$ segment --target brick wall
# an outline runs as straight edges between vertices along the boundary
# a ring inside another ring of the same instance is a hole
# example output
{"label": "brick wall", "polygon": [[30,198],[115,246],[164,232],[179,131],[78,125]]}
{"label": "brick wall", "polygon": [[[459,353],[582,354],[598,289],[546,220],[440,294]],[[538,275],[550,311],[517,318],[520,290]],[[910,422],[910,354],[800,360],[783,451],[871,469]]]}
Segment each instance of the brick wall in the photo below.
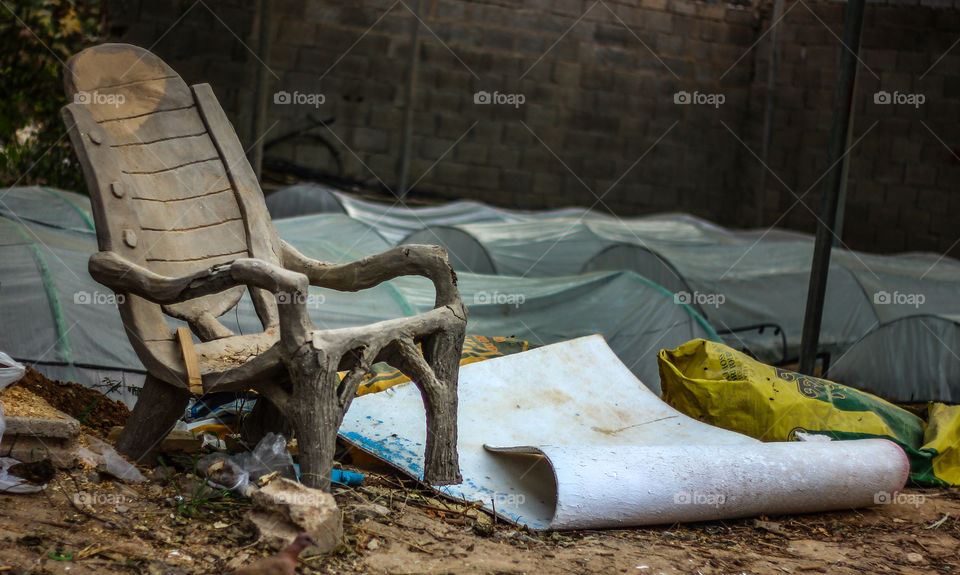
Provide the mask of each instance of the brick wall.
{"label": "brick wall", "polygon": [[[956,245],[960,232],[951,214],[960,211],[960,100],[960,50],[953,46],[960,36],[960,4],[949,10],[950,2],[926,1],[922,3],[868,4],[864,24],[855,106],[843,241],[853,248],[874,251],[930,250],[960,255]],[[826,153],[840,50],[838,38],[842,33],[842,5],[828,3],[798,4],[784,16],[776,98],[775,129],[769,167],[783,182],[769,178],[765,222],[811,231],[816,223],[813,213],[797,201],[794,193],[819,214],[822,183],[817,181],[826,169]],[[751,108],[760,110],[765,96],[769,46],[766,38],[756,48],[757,75],[752,86]],[[885,93],[907,99],[912,95],[922,96],[923,104],[885,104],[875,101],[877,93],[881,102]],[[744,127],[751,141],[759,141],[759,115]],[[745,169],[756,169],[751,158],[743,158]],[[763,26],[770,26],[766,15]]]}
{"label": "brick wall", "polygon": [[[410,183],[422,192],[528,208],[581,204],[628,215],[680,209],[729,225],[751,225],[755,220],[753,196],[763,168],[758,160],[768,67],[770,8],[678,0],[423,0],[419,78],[416,95]],[[960,12],[946,0],[924,0],[924,6],[900,4],[868,5],[859,78],[844,238],[853,248],[886,251],[910,249],[946,250],[958,239],[948,216],[960,203],[955,192],[960,166],[949,148],[960,148],[958,111],[960,48],[947,52],[960,35]],[[305,115],[337,118],[328,137],[341,149],[347,175],[392,187],[397,183],[409,33],[413,1],[275,0],[275,42],[270,63],[272,90],[325,96],[323,105],[270,103],[267,140],[302,124]],[[816,183],[824,171],[842,23],[842,5],[831,2],[788,2],[784,20],[764,222],[812,232],[821,190]],[[191,82],[211,82],[246,144],[254,142],[250,124],[257,61],[248,49],[254,26],[251,2],[223,0],[159,3],[115,0],[109,3],[108,25],[116,38],[153,48]],[[328,153],[318,145],[304,142],[279,148],[274,153],[310,166],[333,168]],[[874,104],[877,90],[926,96],[922,106]],[[479,92],[524,96],[522,105],[474,103]],[[674,101],[680,91],[705,103],[679,104]]]}

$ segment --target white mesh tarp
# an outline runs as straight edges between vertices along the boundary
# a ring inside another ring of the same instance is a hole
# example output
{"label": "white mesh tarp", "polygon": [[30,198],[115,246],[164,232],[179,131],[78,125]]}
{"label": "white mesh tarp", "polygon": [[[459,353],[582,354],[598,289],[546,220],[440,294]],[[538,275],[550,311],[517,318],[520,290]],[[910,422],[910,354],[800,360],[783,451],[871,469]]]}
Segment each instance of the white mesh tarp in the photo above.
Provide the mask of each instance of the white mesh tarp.
{"label": "white mesh tarp", "polygon": [[[58,217],[45,224],[24,218],[15,213],[0,214],[0,315],[4,328],[0,333],[0,349],[51,376],[97,386],[106,375],[125,384],[113,394],[131,403],[142,380],[143,368],[128,341],[111,291],[94,281],[87,272],[87,259],[98,248],[94,232],[57,227],[66,223]],[[542,345],[594,333],[601,333],[639,377],[657,390],[656,352],[663,347],[672,347],[695,337],[716,338],[712,331],[689,307],[673,305],[671,294],[630,272],[604,272],[572,277],[519,279],[461,273],[460,287],[471,314],[468,332],[486,335],[515,335]],[[433,286],[424,278],[401,278],[355,294],[312,288],[308,307],[314,321],[320,329],[345,327],[415,314],[433,307]],[[321,214],[274,221],[280,236],[310,257],[335,263],[348,262],[392,247],[371,225],[340,214]],[[245,296],[236,308],[219,319],[236,333],[252,333],[262,329],[250,299]]]}
{"label": "white mesh tarp", "polygon": [[[687,215],[676,214],[621,220],[604,216],[581,218],[575,210],[536,214],[498,209],[470,202],[411,209],[361,200],[336,191],[327,193],[344,209],[337,213],[274,220],[280,235],[311,257],[340,263],[387,249],[405,236],[419,243],[440,243],[449,248],[471,316],[469,330],[482,335],[514,335],[540,344],[599,332],[643,381],[656,382],[655,352],[695,337],[721,337],[771,363],[794,359],[799,347],[812,249],[812,237],[790,231],[733,231]],[[77,368],[88,369],[85,383],[98,382],[106,373],[143,371],[123,333],[110,291],[93,281],[86,272],[86,259],[96,248],[86,197],[47,188],[0,189],[0,317],[4,323],[0,348],[21,360],[41,363],[58,378],[79,378]],[[927,254],[879,256],[834,249],[821,334],[821,350],[829,354],[833,379],[898,399],[956,401],[960,396],[960,297],[960,261]],[[403,278],[357,294],[316,290],[310,313],[320,328],[345,327],[419,312],[432,306],[432,291],[425,279]],[[248,333],[261,329],[251,302],[246,298],[221,320],[234,331]],[[75,294],[89,294],[90,304],[74,302]]]}

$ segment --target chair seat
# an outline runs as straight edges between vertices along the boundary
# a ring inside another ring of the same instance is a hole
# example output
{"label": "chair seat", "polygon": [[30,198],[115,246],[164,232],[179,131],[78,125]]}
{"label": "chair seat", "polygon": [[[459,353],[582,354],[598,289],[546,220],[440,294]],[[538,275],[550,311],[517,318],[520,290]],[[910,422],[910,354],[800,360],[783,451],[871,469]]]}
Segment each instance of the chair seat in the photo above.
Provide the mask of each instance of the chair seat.
{"label": "chair seat", "polygon": [[287,377],[286,370],[281,360],[279,345],[280,340],[279,329],[274,327],[261,333],[233,336],[201,343],[195,345],[205,392],[224,391],[238,386],[249,387],[261,380]]}

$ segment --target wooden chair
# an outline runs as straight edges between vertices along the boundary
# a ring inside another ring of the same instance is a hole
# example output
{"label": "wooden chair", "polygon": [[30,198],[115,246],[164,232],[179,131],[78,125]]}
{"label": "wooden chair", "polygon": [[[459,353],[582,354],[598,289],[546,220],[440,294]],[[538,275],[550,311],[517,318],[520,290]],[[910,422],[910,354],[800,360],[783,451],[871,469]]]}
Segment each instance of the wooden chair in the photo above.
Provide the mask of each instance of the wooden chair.
{"label": "wooden chair", "polygon": [[[118,450],[137,461],[149,453],[180,417],[191,394],[254,388],[290,420],[297,434],[303,482],[328,490],[337,431],[364,375],[374,362],[385,361],[407,374],[421,390],[427,414],[428,435],[423,479],[436,485],[460,482],[457,452],[457,376],[467,314],[444,250],[438,246],[408,245],[341,266],[309,259],[276,236],[260,188],[234,131],[208,84],[189,86],[156,55],[133,45],[106,44],[81,51],[66,64],[65,89],[70,102],[61,112],[83,169],[92,203],[100,251],[89,259],[89,272],[98,281],[122,296],[118,305],[129,339],[149,374],[128,423],[117,441]],[[361,327],[319,331],[309,318],[305,303],[309,284],[348,292],[366,289],[401,275],[421,275],[431,280],[437,292],[433,311]],[[265,330],[254,335],[235,335],[216,319],[237,304],[247,288]],[[199,342],[179,340],[164,314],[187,322]]]}

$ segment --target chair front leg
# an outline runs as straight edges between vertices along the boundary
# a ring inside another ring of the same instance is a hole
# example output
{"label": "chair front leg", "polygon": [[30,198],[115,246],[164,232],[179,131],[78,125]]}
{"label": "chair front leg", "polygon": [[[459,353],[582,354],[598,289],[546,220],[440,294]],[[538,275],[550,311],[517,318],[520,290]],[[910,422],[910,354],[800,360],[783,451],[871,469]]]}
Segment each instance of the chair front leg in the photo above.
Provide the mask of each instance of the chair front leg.
{"label": "chair front leg", "polygon": [[292,383],[294,400],[290,404],[290,414],[297,436],[301,476],[301,480],[306,486],[329,491],[338,430],[344,415],[337,392],[339,381],[337,370],[339,359],[306,345],[287,361],[287,366]]}
{"label": "chair front leg", "polygon": [[423,356],[412,340],[399,340],[395,361],[417,386],[422,396],[426,413],[427,433],[425,451],[424,482],[434,485],[456,484],[462,481],[459,466],[457,446],[458,440],[457,416],[458,412],[458,371],[465,330],[462,325],[459,329],[439,331],[425,337],[422,342]]}

